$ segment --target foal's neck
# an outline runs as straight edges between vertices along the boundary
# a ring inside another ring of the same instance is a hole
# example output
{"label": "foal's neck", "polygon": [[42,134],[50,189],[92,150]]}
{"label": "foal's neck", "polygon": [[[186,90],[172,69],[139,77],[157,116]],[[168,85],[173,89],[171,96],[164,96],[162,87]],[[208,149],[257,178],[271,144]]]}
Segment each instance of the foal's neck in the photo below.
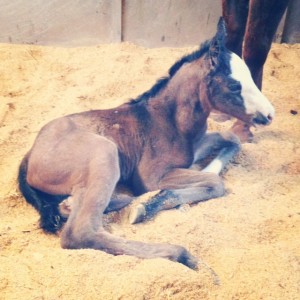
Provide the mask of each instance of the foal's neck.
{"label": "foal's neck", "polygon": [[207,93],[207,87],[205,79],[207,75],[207,71],[203,65],[205,62],[199,60],[194,62],[183,65],[171,79],[165,88],[156,96],[148,102],[151,110],[151,108],[156,115],[160,110],[161,114],[172,113],[171,119],[172,119],[178,131],[178,133],[189,138],[193,138],[198,135],[200,129],[206,125],[206,121],[211,110],[211,106],[208,100]]}

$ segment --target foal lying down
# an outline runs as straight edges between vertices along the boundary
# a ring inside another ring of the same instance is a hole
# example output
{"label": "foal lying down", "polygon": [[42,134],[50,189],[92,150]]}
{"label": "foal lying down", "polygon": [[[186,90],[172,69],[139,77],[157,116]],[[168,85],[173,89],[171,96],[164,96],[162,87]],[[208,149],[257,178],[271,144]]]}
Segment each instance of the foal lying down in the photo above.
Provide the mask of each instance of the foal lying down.
{"label": "foal lying down", "polygon": [[[197,259],[181,246],[166,244],[150,244],[129,240],[112,235],[103,228],[103,215],[105,211],[117,210],[129,204],[134,199],[126,194],[116,193],[117,184],[126,185],[136,196],[148,191],[161,190],[147,203],[141,204],[131,215],[131,222],[136,223],[155,216],[160,210],[170,209],[186,203],[194,203],[224,195],[224,187],[219,174],[238,151],[240,147],[238,138],[233,134],[206,133],[208,116],[211,110],[215,109],[235,117],[249,124],[269,124],[274,116],[274,110],[272,106],[255,85],[248,69],[240,58],[224,47],[225,27],[221,18],[216,34],[212,40],[206,42],[196,51],[184,57],[172,66],[167,77],[161,79],[149,90],[134,100],[113,109],[89,111],[65,116],[52,121],[41,129],[32,148],[22,161],[19,172],[19,183],[20,189],[27,201],[40,212],[40,226],[47,232],[55,232],[61,229],[61,247],[70,249],[89,248],[98,249],[114,255],[131,255],[143,258],[151,258],[160,257],[179,262],[191,268],[197,268]],[[217,153],[213,160],[202,170],[194,166],[210,154]],[[59,204],[68,202],[72,203],[68,217],[62,214]]]}

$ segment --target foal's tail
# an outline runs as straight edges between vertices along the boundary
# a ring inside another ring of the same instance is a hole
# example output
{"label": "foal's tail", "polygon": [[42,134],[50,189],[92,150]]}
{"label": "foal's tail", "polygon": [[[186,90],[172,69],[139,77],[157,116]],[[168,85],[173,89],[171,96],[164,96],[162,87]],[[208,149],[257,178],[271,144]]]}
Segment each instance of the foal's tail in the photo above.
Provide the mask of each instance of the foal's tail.
{"label": "foal's tail", "polygon": [[26,178],[27,176],[28,158],[27,154],[22,161],[19,170],[18,180],[19,184],[19,188],[28,203],[29,203],[39,212],[40,216],[40,227],[46,232],[51,233],[55,233],[60,230],[66,219],[61,216],[59,212],[58,206],[61,201],[68,196],[54,196],[35,189],[31,187],[28,183]]}

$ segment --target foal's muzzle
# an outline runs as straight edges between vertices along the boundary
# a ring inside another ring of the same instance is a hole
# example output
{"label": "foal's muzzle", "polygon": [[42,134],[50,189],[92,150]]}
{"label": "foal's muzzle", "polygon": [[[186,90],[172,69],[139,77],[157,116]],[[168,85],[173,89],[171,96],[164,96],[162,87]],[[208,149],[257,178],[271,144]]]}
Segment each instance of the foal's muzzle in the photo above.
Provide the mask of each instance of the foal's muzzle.
{"label": "foal's muzzle", "polygon": [[260,113],[256,113],[253,117],[252,119],[252,123],[255,125],[268,125],[272,122],[273,118],[274,117],[270,114],[266,116],[264,116],[264,115]]}

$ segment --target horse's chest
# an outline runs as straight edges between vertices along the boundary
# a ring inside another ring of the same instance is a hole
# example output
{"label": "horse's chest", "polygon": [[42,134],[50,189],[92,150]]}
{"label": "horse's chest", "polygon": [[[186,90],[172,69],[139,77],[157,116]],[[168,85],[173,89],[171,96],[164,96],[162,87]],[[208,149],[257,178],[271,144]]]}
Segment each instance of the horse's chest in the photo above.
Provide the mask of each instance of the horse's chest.
{"label": "horse's chest", "polygon": [[148,191],[159,189],[159,182],[164,175],[169,171],[175,168],[185,168],[189,167],[192,163],[193,159],[193,152],[187,145],[179,143],[161,143],[158,141],[147,144],[144,148],[144,151],[142,155],[141,159],[134,170],[132,179],[132,183],[135,193],[139,194]]}
{"label": "horse's chest", "polygon": [[186,140],[182,139],[175,138],[177,139],[167,138],[163,138],[153,139],[149,144],[145,154],[148,156],[149,162],[156,161],[168,168],[173,167],[178,167],[182,168],[187,167],[192,163],[193,159],[193,151],[192,147]]}

